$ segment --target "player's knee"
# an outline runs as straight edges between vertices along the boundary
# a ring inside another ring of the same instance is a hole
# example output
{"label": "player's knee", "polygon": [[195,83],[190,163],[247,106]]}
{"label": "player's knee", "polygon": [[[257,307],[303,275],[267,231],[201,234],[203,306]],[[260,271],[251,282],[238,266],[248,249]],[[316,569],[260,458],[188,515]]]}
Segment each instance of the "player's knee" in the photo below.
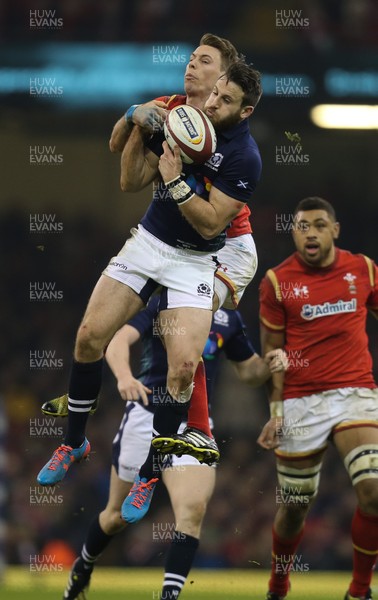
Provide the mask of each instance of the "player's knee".
{"label": "player's knee", "polygon": [[362,511],[369,514],[373,514],[378,515],[378,479],[364,479],[356,488],[358,496],[359,505]]}
{"label": "player's knee", "polygon": [[[75,356],[76,360],[96,360],[100,352],[101,354],[106,343],[102,335],[95,327],[88,323],[83,322],[80,326],[77,334],[75,346]],[[96,358],[92,358],[95,354]]]}
{"label": "player's knee", "polygon": [[169,375],[170,387],[173,389],[177,389],[178,392],[182,392],[190,386],[194,378],[195,370],[195,365],[192,361],[182,362],[169,368]]}
{"label": "player's knee", "polygon": [[189,534],[194,536],[198,536],[201,528],[202,522],[206,512],[207,504],[206,500],[195,500],[183,503],[177,515],[177,527],[179,531],[184,531]]}

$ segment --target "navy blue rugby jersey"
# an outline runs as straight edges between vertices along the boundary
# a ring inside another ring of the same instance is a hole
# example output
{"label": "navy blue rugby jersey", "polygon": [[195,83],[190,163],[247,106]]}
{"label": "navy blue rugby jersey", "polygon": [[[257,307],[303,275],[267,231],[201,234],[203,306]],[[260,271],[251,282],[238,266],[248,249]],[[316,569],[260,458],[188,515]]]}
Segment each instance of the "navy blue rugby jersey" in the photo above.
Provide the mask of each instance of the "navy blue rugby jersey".
{"label": "navy blue rugby jersey", "polygon": [[[166,394],[167,361],[166,352],[160,340],[157,323],[159,304],[159,296],[153,296],[145,309],[128,322],[140,333],[142,342],[142,352],[140,368],[137,378],[146,386],[152,390],[149,399],[150,404],[148,410],[153,411],[156,405],[163,401]],[[209,336],[204,349],[203,356],[206,372],[208,397],[210,400],[220,358],[223,351],[230,361],[241,362],[251,357],[255,352],[251,342],[247,335],[245,326],[239,312],[234,310],[220,309],[214,315]],[[163,321],[161,326],[174,328],[175,324],[171,322],[167,323]]]}
{"label": "navy blue rugby jersey", "polygon": [[[215,152],[204,165],[183,164],[183,170],[187,183],[195,193],[207,202],[212,185],[218,189],[236,200],[249,204],[256,186],[260,178],[262,165],[258,147],[249,130],[248,120],[244,120],[228,130],[217,133],[217,146]],[[142,225],[153,235],[171,246],[190,249],[199,251],[214,252],[223,247],[225,240],[225,232],[210,240],[205,240],[188,222],[181,213],[175,201],[171,198],[161,178],[159,183],[154,185],[153,200],[141,221]],[[148,147],[159,157],[162,153],[163,132],[152,137]]]}

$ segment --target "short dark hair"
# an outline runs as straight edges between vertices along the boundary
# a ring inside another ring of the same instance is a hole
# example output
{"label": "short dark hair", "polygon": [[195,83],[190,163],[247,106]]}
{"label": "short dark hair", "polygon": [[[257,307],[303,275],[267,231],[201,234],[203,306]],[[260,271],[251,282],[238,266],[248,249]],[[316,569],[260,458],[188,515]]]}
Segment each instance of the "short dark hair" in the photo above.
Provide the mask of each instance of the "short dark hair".
{"label": "short dark hair", "polygon": [[243,60],[243,56],[238,54],[238,52],[233,44],[229,40],[220,37],[211,33],[205,33],[201,38],[199,44],[202,45],[207,45],[218,49],[221,55],[221,66],[225,70],[234,62],[239,60]]}
{"label": "short dark hair", "polygon": [[335,210],[333,206],[326,200],[320,197],[308,197],[301,200],[296,207],[294,212],[294,216],[301,211],[320,210],[324,210],[331,217],[333,221],[337,221]]}
{"label": "short dark hair", "polygon": [[230,81],[236,84],[242,89],[244,96],[242,102],[242,106],[251,105],[255,108],[262,94],[261,77],[260,72],[254,69],[252,65],[248,65],[244,60],[239,60],[229,66],[225,74],[226,80],[228,83]]}

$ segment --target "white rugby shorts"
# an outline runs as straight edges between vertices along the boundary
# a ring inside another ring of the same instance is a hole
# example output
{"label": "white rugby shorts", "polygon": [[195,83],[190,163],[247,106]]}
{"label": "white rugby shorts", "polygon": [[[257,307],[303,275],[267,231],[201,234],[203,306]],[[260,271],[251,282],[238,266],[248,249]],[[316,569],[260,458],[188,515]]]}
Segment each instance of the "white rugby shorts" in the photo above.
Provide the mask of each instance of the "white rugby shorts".
{"label": "white rugby shorts", "polygon": [[236,309],[241,298],[246,288],[255,275],[258,264],[257,253],[254,241],[251,234],[245,234],[234,238],[226,238],[225,246],[217,252],[217,260],[219,264],[215,274],[214,290],[220,301],[219,305],[229,309]]}
{"label": "white rugby shorts", "polygon": [[166,304],[163,308],[169,308],[190,307],[211,310],[212,308],[216,263],[213,254],[185,249],[176,248],[165,243],[148,232],[143,226],[139,225],[138,229],[132,228],[131,233],[131,238],[128,239],[118,255],[112,258],[103,273],[108,276],[125,284],[135,291],[142,299],[146,303],[158,284],[167,289]]}
{"label": "white rugby shorts", "polygon": [[327,441],[334,432],[341,431],[358,422],[365,425],[371,423],[375,426],[378,422],[378,388],[373,389],[348,387],[325,391],[320,393],[298,398],[291,398],[283,401],[283,424],[281,442],[275,452],[278,457],[285,458],[288,454],[292,458],[296,456],[300,458],[314,454],[327,446]]}
{"label": "white rugby shorts", "polygon": [[[146,458],[149,451],[152,438],[153,420],[153,413],[147,410],[139,402],[128,402],[126,410],[117,433],[113,441],[112,463],[114,466],[120,479],[126,482],[133,482],[135,477]],[[174,455],[168,455],[162,459],[162,468],[172,468],[191,465],[196,466],[206,467],[207,465],[202,464],[194,458],[188,455],[183,455],[181,458]],[[179,430],[181,432],[187,424],[183,422]]]}

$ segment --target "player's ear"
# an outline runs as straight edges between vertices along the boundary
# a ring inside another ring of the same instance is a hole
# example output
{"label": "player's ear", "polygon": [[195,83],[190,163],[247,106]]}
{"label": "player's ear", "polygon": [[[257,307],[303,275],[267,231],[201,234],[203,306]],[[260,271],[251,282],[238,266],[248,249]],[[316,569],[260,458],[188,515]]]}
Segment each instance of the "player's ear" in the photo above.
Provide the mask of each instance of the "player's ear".
{"label": "player's ear", "polygon": [[334,224],[333,231],[333,239],[338,239],[340,232],[340,224],[339,222],[335,222]]}
{"label": "player's ear", "polygon": [[254,110],[254,107],[252,106],[246,106],[242,108],[240,115],[241,119],[245,119],[250,117],[252,114]]}

